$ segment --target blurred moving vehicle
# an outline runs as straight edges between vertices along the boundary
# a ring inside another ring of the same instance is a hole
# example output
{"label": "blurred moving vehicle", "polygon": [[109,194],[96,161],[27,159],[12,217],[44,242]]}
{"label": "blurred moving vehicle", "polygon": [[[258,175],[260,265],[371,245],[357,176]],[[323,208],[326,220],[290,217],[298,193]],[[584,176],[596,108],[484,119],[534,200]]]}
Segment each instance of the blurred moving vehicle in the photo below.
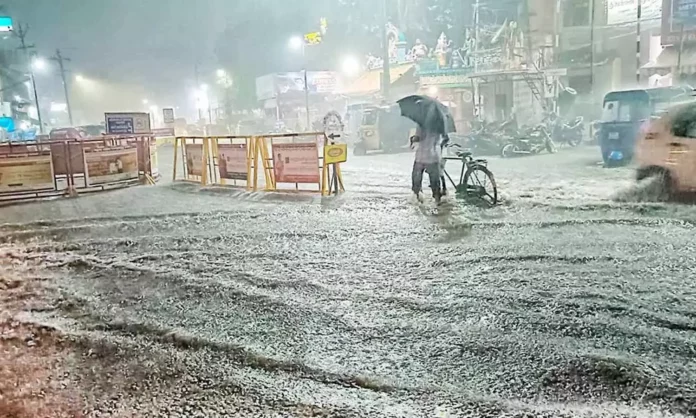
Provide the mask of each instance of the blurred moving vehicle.
{"label": "blurred moving vehicle", "polygon": [[675,107],[644,125],[643,131],[636,147],[636,160],[638,167],[636,176],[638,181],[651,177],[655,177],[659,184],[661,190],[668,195],[675,193],[696,192],[696,101],[692,103]]}
{"label": "blurred moving vehicle", "polygon": [[267,130],[263,121],[256,119],[251,119],[247,120],[242,120],[238,122],[236,130],[236,135],[244,136],[249,135],[256,135],[266,133]]}
{"label": "blurred moving vehicle", "polygon": [[104,125],[99,124],[101,125],[85,125],[78,127],[79,130],[83,132],[86,136],[92,137],[96,137],[100,136],[105,133],[105,129]]}
{"label": "blurred moving vehicle", "polygon": [[75,139],[84,138],[88,137],[84,130],[78,127],[68,127],[64,128],[55,128],[50,131],[49,135],[49,139],[53,140],[66,139]]}
{"label": "blurred moving vehicle", "polygon": [[661,114],[673,105],[688,102],[694,100],[693,90],[690,86],[684,87],[668,87],[647,89],[616,91],[611,92],[606,95],[603,102],[603,110],[598,133],[603,162],[608,167],[625,165],[632,161],[636,143],[641,126],[653,116]]}
{"label": "blurred moving vehicle", "polygon": [[353,151],[356,156],[366,155],[368,151],[381,150],[389,152],[408,146],[412,132],[415,131],[416,125],[413,121],[401,116],[401,111],[399,106],[395,104],[390,106],[372,106],[364,108],[362,120],[359,130],[359,137]]}

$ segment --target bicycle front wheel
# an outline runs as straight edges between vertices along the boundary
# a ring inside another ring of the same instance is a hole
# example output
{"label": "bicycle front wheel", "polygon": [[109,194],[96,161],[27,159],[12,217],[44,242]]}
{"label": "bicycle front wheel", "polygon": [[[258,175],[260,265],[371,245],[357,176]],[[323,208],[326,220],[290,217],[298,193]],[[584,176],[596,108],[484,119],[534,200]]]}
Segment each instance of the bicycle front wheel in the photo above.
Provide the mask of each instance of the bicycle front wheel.
{"label": "bicycle front wheel", "polygon": [[493,175],[488,168],[482,165],[472,165],[466,172],[463,181],[464,185],[466,185],[466,196],[479,198],[490,206],[495,206],[498,202],[497,186]]}

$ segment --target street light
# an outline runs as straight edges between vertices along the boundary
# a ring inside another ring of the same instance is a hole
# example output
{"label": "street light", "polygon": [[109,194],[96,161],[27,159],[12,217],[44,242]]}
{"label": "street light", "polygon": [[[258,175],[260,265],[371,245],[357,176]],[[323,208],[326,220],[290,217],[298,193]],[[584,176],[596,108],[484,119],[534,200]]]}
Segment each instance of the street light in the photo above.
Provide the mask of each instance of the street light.
{"label": "street light", "polygon": [[75,80],[78,82],[84,82],[86,80],[85,77],[80,74],[78,74],[75,76]]}
{"label": "street light", "polygon": [[292,36],[289,41],[289,45],[291,49],[297,51],[301,51],[303,63],[303,76],[304,82],[305,100],[306,122],[306,129],[310,131],[310,123],[309,100],[308,80],[307,71],[306,44],[303,38],[299,36]]}
{"label": "street light", "polygon": [[32,59],[32,63],[31,65],[33,70],[39,71],[43,71],[47,68],[47,64],[46,60],[40,57],[35,57]]}
{"label": "street light", "polygon": [[304,45],[304,41],[302,37],[298,36],[294,36],[290,38],[289,43],[290,48],[294,50],[298,50],[303,49]]}
{"label": "street light", "polygon": [[353,56],[347,56],[343,58],[342,66],[342,70],[345,75],[349,77],[354,77],[359,73],[360,69],[360,62]]}

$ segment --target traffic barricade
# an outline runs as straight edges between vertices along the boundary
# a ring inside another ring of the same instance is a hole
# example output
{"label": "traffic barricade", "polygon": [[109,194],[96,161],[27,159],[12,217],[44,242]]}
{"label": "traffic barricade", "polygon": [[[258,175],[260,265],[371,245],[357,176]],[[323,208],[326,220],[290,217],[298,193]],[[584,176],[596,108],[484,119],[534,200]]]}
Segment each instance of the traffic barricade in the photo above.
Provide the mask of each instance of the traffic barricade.
{"label": "traffic barricade", "polygon": [[243,187],[247,190],[252,190],[256,188],[258,184],[253,175],[258,160],[254,157],[256,153],[256,142],[253,136],[213,136],[208,138],[210,154],[208,160],[212,166],[210,184],[237,187]]}
{"label": "traffic barricade", "polygon": [[[255,138],[257,154],[254,158],[261,158],[262,165],[255,164],[253,176],[258,177],[258,166],[263,169],[264,190],[268,191],[317,192],[323,195],[344,190],[340,167],[340,163],[346,161],[346,149],[345,144],[338,144],[333,139],[327,138],[323,132],[281,134],[260,136]],[[294,188],[286,187],[293,184]]]}
{"label": "traffic barricade", "polygon": [[[208,180],[212,175],[212,164],[210,160],[210,142],[207,137],[192,136],[186,137],[175,137],[174,148],[173,175],[173,181],[178,181],[180,180],[199,183],[204,186],[208,184]],[[177,178],[178,170],[178,161],[180,152],[183,178]]]}
{"label": "traffic barricade", "polygon": [[[65,194],[74,195],[80,192],[92,192],[134,185],[143,182],[153,182],[151,157],[150,137],[104,137],[88,139],[66,139],[18,144],[0,144],[0,201],[4,202],[60,196]],[[139,157],[140,149],[147,150],[148,158]]]}

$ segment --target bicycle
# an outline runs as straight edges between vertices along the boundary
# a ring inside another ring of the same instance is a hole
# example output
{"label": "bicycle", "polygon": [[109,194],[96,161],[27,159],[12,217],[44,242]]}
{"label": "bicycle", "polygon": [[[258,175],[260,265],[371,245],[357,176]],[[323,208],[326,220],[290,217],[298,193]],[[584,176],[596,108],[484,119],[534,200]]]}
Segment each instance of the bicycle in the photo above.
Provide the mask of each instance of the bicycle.
{"label": "bicycle", "polygon": [[[471,152],[462,150],[460,144],[452,143],[447,145],[448,149],[454,151],[456,157],[443,157],[442,170],[442,181],[443,193],[446,193],[446,187],[445,176],[455,189],[455,194],[467,197],[474,197],[480,199],[490,206],[495,206],[498,202],[498,197],[497,186],[493,174],[487,167],[487,160],[473,158]],[[458,161],[462,162],[462,168],[460,174],[458,183],[454,181],[446,169],[445,164],[449,160]]]}

